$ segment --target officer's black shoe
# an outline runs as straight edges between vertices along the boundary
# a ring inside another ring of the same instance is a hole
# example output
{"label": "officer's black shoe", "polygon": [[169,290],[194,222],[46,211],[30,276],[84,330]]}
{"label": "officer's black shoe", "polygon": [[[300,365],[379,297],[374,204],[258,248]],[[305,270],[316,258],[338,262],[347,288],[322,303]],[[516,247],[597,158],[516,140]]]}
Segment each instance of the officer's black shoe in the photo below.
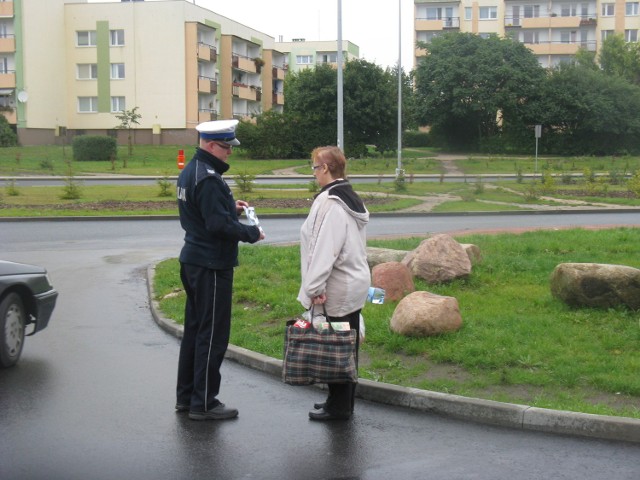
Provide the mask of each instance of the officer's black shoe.
{"label": "officer's black shoe", "polygon": [[239,413],[237,409],[233,408],[227,408],[224,404],[220,403],[214,408],[208,411],[204,412],[199,412],[189,411],[189,418],[192,420],[218,420],[231,419],[237,417]]}
{"label": "officer's black shoe", "polygon": [[319,410],[324,409],[325,405],[326,407],[326,402],[321,402],[323,403],[314,403],[314,409]]}

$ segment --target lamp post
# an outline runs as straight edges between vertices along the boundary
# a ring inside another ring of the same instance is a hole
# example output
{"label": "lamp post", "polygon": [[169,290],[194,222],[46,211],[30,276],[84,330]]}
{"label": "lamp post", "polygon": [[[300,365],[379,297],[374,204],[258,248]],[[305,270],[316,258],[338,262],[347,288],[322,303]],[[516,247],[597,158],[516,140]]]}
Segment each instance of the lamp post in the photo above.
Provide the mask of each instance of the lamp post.
{"label": "lamp post", "polygon": [[343,116],[343,66],[342,43],[342,1],[338,0],[338,19],[337,30],[338,28],[337,37],[337,74],[337,145],[344,153],[344,139]]}
{"label": "lamp post", "polygon": [[402,73],[401,52],[402,48],[401,33],[401,0],[398,0],[399,13],[398,20],[398,88],[398,104],[397,108],[398,112],[397,127],[397,157],[396,180],[404,176],[404,172],[402,168],[402,150],[401,152],[402,144]]}

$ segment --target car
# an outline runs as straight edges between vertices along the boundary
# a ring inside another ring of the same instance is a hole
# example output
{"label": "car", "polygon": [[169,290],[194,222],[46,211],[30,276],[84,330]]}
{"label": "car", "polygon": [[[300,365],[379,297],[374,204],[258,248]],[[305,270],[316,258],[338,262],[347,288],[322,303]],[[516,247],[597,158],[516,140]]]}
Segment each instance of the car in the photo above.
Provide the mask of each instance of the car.
{"label": "car", "polygon": [[20,357],[24,344],[25,337],[30,336],[46,328],[49,322],[58,297],[58,292],[52,287],[46,268],[33,265],[0,260],[0,367],[10,367],[16,364]]}

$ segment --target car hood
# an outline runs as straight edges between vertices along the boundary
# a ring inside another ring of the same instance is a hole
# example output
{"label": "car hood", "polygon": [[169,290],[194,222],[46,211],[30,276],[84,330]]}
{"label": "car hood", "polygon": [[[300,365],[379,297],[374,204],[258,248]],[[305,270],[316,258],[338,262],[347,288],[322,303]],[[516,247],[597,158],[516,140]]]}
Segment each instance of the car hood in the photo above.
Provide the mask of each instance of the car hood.
{"label": "car hood", "polygon": [[46,273],[46,270],[42,267],[37,266],[33,265],[0,260],[0,276],[4,276],[22,274],[29,274]]}

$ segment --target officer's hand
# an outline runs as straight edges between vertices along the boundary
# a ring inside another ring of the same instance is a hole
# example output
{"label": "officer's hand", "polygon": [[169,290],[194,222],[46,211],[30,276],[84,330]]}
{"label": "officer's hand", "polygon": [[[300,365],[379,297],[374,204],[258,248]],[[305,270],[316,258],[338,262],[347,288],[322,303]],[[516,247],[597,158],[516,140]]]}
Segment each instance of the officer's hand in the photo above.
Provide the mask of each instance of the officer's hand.
{"label": "officer's hand", "polygon": [[236,202],[236,206],[237,214],[239,215],[244,212],[244,207],[248,207],[249,206],[248,202],[241,200],[237,200]]}

